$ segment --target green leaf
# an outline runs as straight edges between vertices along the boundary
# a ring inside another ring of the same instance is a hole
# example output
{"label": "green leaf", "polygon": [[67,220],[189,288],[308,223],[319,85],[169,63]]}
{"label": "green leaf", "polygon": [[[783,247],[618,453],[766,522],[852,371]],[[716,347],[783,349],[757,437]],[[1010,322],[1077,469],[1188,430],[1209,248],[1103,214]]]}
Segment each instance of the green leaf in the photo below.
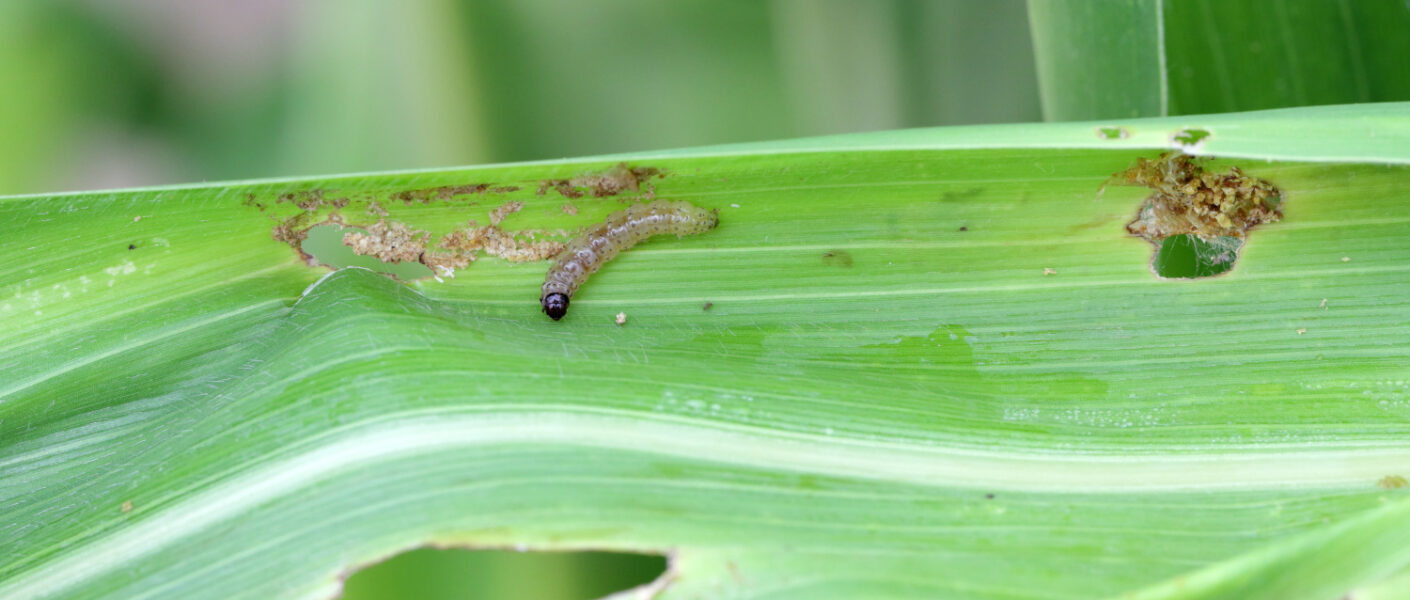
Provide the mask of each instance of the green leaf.
{"label": "green leaf", "polygon": [[1410,100],[1410,67],[1400,58],[1410,53],[1410,12],[1400,0],[1368,0],[1353,2],[1326,0],[1291,3],[1270,3],[1253,0],[1128,0],[1101,2],[1075,0],[1029,1],[1029,10],[1045,117],[1052,120],[1096,119],[1229,112],[1299,106]]}
{"label": "green leaf", "polygon": [[1119,0],[1100,2],[1077,0],[1028,0],[1029,15],[1044,115],[1048,120],[1065,120],[1159,116],[1168,114],[1168,92],[1160,6],[1161,0]]}
{"label": "green leaf", "polygon": [[[0,198],[0,464],[0,597],[327,597],[351,568],[421,544],[665,552],[674,558],[662,598],[1089,598],[1131,593],[1143,598],[1325,598],[1357,588],[1394,590],[1409,559],[1402,548],[1410,506],[1395,478],[1410,475],[1407,313],[1410,222],[1402,197],[1410,176],[1410,104],[1386,104],[1148,120],[921,130],[491,167]],[[331,218],[368,227],[374,201],[396,221],[441,236],[511,200],[525,205],[502,223],[507,230],[579,228],[621,208],[620,197],[564,198],[537,183],[607,169],[620,160],[665,170],[650,193],[720,210],[721,227],[704,235],[651,241],[616,258],[582,288],[564,322],[544,318],[536,301],[546,265],[484,258],[448,277],[402,283],[359,268],[328,273],[273,237]],[[1284,190],[1284,220],[1252,230],[1232,271],[1217,277],[1173,282],[1151,274],[1152,245],[1124,232],[1147,191],[1105,184],[1134,161],[1170,149],[1178,132],[1196,126],[1210,132],[1196,149]],[[520,188],[474,195],[402,195],[410,190],[478,184]],[[1100,127],[1125,129],[1125,138],[1103,139]]]}
{"label": "green leaf", "polygon": [[1166,50],[1169,70],[1171,114],[1195,114],[1299,106],[1410,100],[1410,65],[1399,58],[1410,54],[1410,7],[1398,0],[1317,1],[1290,3],[1269,3],[1244,0],[1232,2],[1195,0],[1164,2]]}

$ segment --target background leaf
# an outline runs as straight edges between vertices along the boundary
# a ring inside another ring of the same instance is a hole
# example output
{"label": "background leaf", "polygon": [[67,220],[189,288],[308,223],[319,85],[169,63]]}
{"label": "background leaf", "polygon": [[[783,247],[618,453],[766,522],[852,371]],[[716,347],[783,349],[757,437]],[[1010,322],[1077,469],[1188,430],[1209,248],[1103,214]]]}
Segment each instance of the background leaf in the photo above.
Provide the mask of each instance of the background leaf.
{"label": "background leaf", "polygon": [[1099,3],[1076,0],[1029,0],[1030,21],[1045,118],[1052,120],[1068,120],[1162,116],[1169,114],[1162,15],[1159,0],[1119,0]]}
{"label": "background leaf", "polygon": [[1330,0],[1272,4],[1254,1],[1162,0],[1127,0],[1097,3],[1062,0],[1029,1],[1029,8],[1045,117],[1051,120],[1101,119],[1229,112],[1286,107],[1392,101],[1410,99],[1410,65],[1399,58],[1410,52],[1410,7],[1397,0],[1340,1]]}
{"label": "background leaf", "polygon": [[1323,1],[1273,4],[1254,2],[1191,1],[1164,2],[1171,105],[1173,114],[1197,114],[1283,107],[1392,101],[1410,99],[1410,64],[1396,58],[1410,53],[1410,6],[1394,0],[1372,0],[1363,2]]}

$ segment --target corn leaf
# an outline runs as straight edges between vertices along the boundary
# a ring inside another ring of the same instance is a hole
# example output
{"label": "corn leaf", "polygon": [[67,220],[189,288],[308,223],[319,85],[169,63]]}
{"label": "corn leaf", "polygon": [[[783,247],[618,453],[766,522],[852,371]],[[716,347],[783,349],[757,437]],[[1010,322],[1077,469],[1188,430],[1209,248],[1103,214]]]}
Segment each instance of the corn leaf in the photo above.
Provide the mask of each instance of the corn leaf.
{"label": "corn leaf", "polygon": [[[1333,598],[1356,589],[1388,596],[1406,588],[1410,405],[1410,282],[1410,104],[1378,104],[1163,119],[918,130],[527,164],[0,198],[0,544],[0,598],[328,598],[352,568],[422,544],[554,550],[596,548],[669,553],[672,565],[659,598]],[[520,201],[499,227],[554,240],[647,195],[719,209],[721,226],[700,236],[652,240],[616,258],[582,288],[563,322],[549,321],[537,305],[546,263],[486,258],[407,283],[364,269],[327,270],[296,251],[298,234],[326,220],[364,227],[395,222],[425,233],[431,255],[442,237]],[[1210,134],[1189,149],[1281,188],[1284,219],[1251,231],[1234,268],[1221,277],[1167,281],[1151,273],[1152,245],[1125,232],[1148,190],[1105,183],[1139,157],[1154,158],[1190,127]],[[616,195],[564,197],[553,180],[616,172],[618,163],[661,170]]]}
{"label": "corn leaf", "polygon": [[1410,52],[1410,11],[1400,0],[1365,0],[1354,2],[1323,0],[1289,3],[1271,3],[1254,0],[1117,0],[1097,3],[1078,0],[1030,0],[1028,6],[1045,117],[1056,120],[1115,118],[1230,112],[1298,106],[1394,101],[1410,99],[1410,68],[1401,58]]}

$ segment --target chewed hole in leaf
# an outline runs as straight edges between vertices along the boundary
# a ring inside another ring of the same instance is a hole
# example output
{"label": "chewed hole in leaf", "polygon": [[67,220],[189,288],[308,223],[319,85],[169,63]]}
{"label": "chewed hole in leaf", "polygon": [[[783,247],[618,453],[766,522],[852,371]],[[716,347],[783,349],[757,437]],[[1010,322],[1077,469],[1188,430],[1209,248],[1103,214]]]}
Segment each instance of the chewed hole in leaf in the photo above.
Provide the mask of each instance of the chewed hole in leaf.
{"label": "chewed hole in leaf", "polygon": [[1153,262],[1153,268],[1159,276],[1166,278],[1197,278],[1218,275],[1232,268],[1242,244],[1242,239],[1231,237],[1217,237],[1206,241],[1194,235],[1184,234],[1168,237],[1161,242]]}
{"label": "chewed hole in leaf", "polygon": [[1174,143],[1184,148],[1189,148],[1195,146],[1211,135],[1209,131],[1196,128],[1187,128],[1175,132],[1171,138]]}
{"label": "chewed hole in leaf", "polygon": [[1109,183],[1113,181],[1128,185],[1143,185],[1153,190],[1126,228],[1130,234],[1146,239],[1158,248],[1151,267],[1159,276],[1170,278],[1198,278],[1220,274],[1231,269],[1249,232],[1260,225],[1279,221],[1282,216],[1282,192],[1270,182],[1245,174],[1236,166],[1223,173],[1206,170],[1203,160],[1179,153],[1166,153],[1155,159],[1138,158],[1130,168],[1113,176]]}
{"label": "chewed hole in leaf", "polygon": [[386,262],[370,255],[360,255],[344,243],[345,236],[350,233],[366,233],[365,229],[346,227],[335,224],[326,224],[312,227],[301,244],[301,249],[320,264],[336,269],[352,266],[363,267],[407,281],[431,276],[432,272],[426,265],[414,261]]}
{"label": "chewed hole in leaf", "polygon": [[1110,126],[1108,127],[1097,127],[1097,133],[1098,137],[1105,140],[1116,140],[1128,138],[1129,133],[1126,129],[1121,127]]}
{"label": "chewed hole in leaf", "polygon": [[517,598],[551,600],[587,600],[650,584],[666,574],[667,558],[659,555],[601,552],[528,552],[419,548],[357,571],[344,584],[343,600],[384,600],[394,598],[416,598],[426,600],[468,600]]}

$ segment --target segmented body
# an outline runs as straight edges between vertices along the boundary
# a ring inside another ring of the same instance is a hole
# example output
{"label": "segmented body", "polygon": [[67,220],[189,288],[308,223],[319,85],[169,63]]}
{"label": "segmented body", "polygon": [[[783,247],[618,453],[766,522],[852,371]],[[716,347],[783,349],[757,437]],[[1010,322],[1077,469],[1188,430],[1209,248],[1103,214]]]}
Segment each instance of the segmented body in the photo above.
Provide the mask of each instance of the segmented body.
{"label": "segmented body", "polygon": [[702,233],[718,226],[718,216],[714,211],[700,208],[683,201],[658,200],[648,203],[635,205],[609,215],[604,222],[591,227],[569,243],[549,270],[542,288],[541,303],[545,312],[556,321],[566,313],[569,300],[587,278],[619,253],[650,237],[666,234],[674,234],[680,237]]}

